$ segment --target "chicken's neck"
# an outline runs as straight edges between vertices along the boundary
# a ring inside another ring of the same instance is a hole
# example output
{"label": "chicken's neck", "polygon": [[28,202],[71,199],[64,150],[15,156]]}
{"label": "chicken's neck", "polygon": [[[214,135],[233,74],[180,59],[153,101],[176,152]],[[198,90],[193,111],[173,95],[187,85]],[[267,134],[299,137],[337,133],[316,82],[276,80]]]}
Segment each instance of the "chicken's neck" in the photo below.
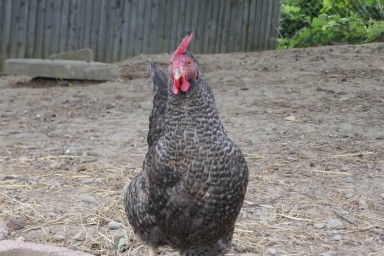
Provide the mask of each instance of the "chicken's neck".
{"label": "chicken's neck", "polygon": [[190,90],[186,93],[177,95],[169,94],[169,98],[167,108],[165,121],[166,128],[170,131],[176,131],[179,133],[186,130],[198,130],[202,133],[212,133],[212,131],[223,131],[223,128],[215,102],[214,97],[210,88],[205,79],[201,79],[196,82],[191,84]]}

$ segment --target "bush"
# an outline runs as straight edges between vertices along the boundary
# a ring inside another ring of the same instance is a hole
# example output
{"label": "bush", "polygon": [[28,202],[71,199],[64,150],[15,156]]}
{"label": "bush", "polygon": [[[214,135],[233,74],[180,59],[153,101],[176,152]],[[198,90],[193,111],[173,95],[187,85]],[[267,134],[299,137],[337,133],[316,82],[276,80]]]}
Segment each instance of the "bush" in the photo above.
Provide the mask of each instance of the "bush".
{"label": "bush", "polygon": [[282,39],[279,40],[279,48],[302,47],[318,45],[325,45],[335,43],[364,43],[373,41],[384,32],[383,8],[384,4],[384,0],[368,0],[363,3],[359,0],[325,0],[321,1],[295,0],[283,0],[281,24],[281,35]]}

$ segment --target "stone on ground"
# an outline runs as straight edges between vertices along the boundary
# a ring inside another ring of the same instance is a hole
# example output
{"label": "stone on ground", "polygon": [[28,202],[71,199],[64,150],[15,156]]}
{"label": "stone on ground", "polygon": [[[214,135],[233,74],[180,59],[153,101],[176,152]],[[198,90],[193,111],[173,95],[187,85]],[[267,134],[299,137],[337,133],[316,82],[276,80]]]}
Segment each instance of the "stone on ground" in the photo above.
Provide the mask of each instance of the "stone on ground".
{"label": "stone on ground", "polygon": [[32,59],[7,59],[4,64],[4,73],[11,75],[22,75],[36,77],[42,77],[60,79],[89,80],[97,80],[101,81],[116,80],[119,78],[119,70],[118,65],[96,62],[73,61],[67,60],[54,60]]}

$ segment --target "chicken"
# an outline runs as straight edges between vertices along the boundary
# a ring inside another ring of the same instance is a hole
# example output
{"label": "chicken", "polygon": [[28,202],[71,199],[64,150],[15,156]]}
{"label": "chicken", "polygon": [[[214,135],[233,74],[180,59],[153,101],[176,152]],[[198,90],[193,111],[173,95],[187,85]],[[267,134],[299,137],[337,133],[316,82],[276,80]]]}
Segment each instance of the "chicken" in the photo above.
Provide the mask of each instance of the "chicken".
{"label": "chicken", "polygon": [[192,54],[186,51],[193,37],[192,34],[184,38],[172,57],[167,75],[155,62],[150,62],[151,76],[153,83],[154,98],[147,140],[149,148],[143,164],[143,170],[131,181],[124,195],[125,210],[130,224],[138,237],[149,247],[150,255],[155,255],[159,246],[167,245],[179,251],[181,255],[223,255],[230,249],[236,219],[242,206],[248,181],[248,170],[246,162],[240,150],[227,135],[221,122],[212,91],[198,63]]}

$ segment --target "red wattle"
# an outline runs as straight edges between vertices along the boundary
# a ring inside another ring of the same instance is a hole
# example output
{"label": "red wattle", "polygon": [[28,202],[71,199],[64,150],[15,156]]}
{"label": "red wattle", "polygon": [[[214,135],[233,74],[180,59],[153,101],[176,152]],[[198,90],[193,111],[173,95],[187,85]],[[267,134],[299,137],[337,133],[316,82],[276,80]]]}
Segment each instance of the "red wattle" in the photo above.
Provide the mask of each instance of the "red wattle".
{"label": "red wattle", "polygon": [[186,80],[182,79],[184,80],[181,86],[181,90],[184,92],[188,91],[188,90],[190,86],[190,82],[189,84],[188,80]]}
{"label": "red wattle", "polygon": [[173,82],[173,92],[176,96],[180,91],[181,88],[181,91],[186,92],[189,90],[190,84],[182,75],[179,79],[175,79]]}
{"label": "red wattle", "polygon": [[180,83],[181,82],[177,79],[178,80],[174,80],[173,87],[173,93],[176,95],[179,93]]}

